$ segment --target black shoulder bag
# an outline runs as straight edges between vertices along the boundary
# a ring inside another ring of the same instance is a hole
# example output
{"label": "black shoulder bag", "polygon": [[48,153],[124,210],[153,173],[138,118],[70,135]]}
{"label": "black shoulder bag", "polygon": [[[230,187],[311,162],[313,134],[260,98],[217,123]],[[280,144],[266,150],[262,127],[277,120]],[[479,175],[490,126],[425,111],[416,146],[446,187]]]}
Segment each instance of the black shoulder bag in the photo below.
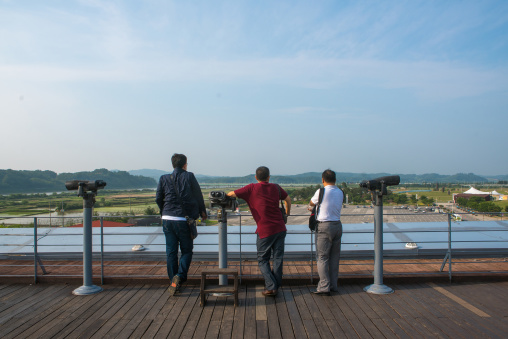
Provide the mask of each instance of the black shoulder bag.
{"label": "black shoulder bag", "polygon": [[279,185],[277,183],[277,187],[279,192],[279,196],[280,206],[279,208],[280,210],[285,224],[287,224],[287,219],[288,217],[284,206],[281,197],[281,189]]}
{"label": "black shoulder bag", "polygon": [[[198,235],[196,223],[196,220],[191,218],[187,216],[185,216],[191,235],[192,240],[193,239],[197,238]],[[185,213],[185,208],[183,202],[179,193],[174,179],[173,174],[171,174],[170,177],[178,199],[182,207],[182,209]]]}
{"label": "black shoulder bag", "polygon": [[317,217],[319,212],[319,208],[324,196],[324,188],[320,188],[319,191],[319,195],[318,202],[315,206],[314,204],[311,214],[309,218],[309,229],[312,231],[317,231],[318,224]]}

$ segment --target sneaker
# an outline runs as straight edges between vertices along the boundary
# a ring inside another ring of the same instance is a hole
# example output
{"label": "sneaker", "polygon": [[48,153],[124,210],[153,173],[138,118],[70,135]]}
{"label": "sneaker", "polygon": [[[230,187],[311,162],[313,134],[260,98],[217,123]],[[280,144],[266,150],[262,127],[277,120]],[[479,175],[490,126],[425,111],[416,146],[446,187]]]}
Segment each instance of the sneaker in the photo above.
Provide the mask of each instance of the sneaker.
{"label": "sneaker", "polygon": [[170,296],[173,296],[180,288],[180,277],[177,275],[176,274],[173,278],[171,283],[168,289]]}

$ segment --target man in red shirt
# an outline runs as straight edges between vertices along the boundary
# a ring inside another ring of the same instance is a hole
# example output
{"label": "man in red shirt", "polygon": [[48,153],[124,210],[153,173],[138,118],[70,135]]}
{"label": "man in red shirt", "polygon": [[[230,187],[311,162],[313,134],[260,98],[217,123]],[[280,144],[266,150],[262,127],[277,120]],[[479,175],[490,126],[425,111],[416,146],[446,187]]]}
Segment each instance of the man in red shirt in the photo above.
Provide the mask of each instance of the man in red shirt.
{"label": "man in red shirt", "polygon": [[[269,183],[270,173],[268,167],[262,166],[257,168],[255,177],[258,183],[254,184],[250,184],[237,190],[229,192],[228,196],[236,197],[246,201],[257,224],[257,239],[256,243],[257,249],[258,264],[265,281],[265,289],[262,293],[266,296],[275,296],[282,283],[284,248],[284,243],[287,230],[279,206],[279,200],[284,200],[286,208],[287,215],[290,215],[291,201],[287,193],[278,185]],[[270,266],[270,258],[273,250],[273,271]]]}

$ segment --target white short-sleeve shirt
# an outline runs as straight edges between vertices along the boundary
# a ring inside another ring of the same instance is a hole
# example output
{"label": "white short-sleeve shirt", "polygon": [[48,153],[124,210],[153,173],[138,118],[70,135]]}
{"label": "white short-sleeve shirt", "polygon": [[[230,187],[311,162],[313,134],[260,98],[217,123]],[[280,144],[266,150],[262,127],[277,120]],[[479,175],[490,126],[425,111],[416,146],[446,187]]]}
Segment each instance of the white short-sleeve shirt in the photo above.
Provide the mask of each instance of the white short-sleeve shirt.
{"label": "white short-sleeve shirt", "polygon": [[[344,198],[343,191],[334,185],[329,185],[324,188],[325,189],[323,199],[318,213],[317,220],[321,222],[330,221],[338,221],[340,220],[342,205]],[[311,200],[316,206],[319,198],[319,190],[317,190]]]}

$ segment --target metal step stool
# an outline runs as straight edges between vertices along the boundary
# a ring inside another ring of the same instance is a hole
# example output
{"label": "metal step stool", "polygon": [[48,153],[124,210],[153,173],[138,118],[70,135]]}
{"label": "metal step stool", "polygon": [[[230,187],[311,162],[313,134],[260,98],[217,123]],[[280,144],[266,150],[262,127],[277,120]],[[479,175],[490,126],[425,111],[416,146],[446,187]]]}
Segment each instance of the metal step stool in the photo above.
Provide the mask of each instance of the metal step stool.
{"label": "metal step stool", "polygon": [[[201,272],[200,298],[200,306],[204,307],[206,300],[206,294],[213,293],[232,293],[234,296],[234,302],[235,308],[238,304],[238,270],[234,268],[217,268],[213,269],[206,269]],[[206,279],[207,275],[232,275],[234,278],[234,285],[232,286],[206,285]]]}

